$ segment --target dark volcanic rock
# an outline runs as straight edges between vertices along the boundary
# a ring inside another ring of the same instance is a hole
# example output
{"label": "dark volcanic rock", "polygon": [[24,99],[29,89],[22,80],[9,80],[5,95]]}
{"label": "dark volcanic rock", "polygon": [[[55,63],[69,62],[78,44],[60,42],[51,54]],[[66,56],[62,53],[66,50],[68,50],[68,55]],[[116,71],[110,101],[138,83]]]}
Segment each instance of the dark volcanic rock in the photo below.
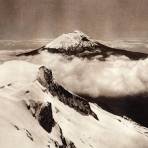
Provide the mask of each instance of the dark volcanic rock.
{"label": "dark volcanic rock", "polygon": [[38,78],[37,79],[40,83],[42,85],[48,89],[50,93],[54,96],[57,96],[60,101],[74,109],[82,114],[87,115],[91,115],[96,119],[98,120],[98,118],[96,114],[92,111],[88,102],[88,101],[83,98],[78,96],[71,93],[65,89],[60,85],[55,82],[54,82],[52,74],[52,71],[43,66],[39,68]]}
{"label": "dark volcanic rock", "polygon": [[60,137],[63,145],[60,145],[57,147],[62,148],[76,148],[76,147],[72,141],[68,141],[64,136],[61,128],[60,129]]}
{"label": "dark volcanic rock", "polygon": [[[56,122],[53,117],[52,110],[52,108],[51,103],[48,102],[44,103],[37,101],[39,102],[35,102],[34,100],[29,100],[28,104],[27,102],[24,103],[28,106],[27,107],[31,112],[33,116],[37,119],[39,123],[43,128],[43,129],[49,133],[50,133],[54,130],[56,129],[57,130],[56,132],[60,135],[58,135],[60,139],[61,143],[58,142],[60,141],[56,141],[58,140],[53,138],[49,139],[52,140],[57,148],[76,148],[75,144],[71,141],[64,137],[62,130],[58,124]],[[28,138],[32,141],[34,140],[30,132],[26,129],[25,130],[26,134]],[[13,126],[18,130],[20,130],[18,126],[14,125]],[[47,146],[50,147],[50,144]],[[54,129],[52,128],[56,128]]]}
{"label": "dark volcanic rock", "polygon": [[41,51],[44,50],[44,45],[43,47],[36,49],[34,49],[30,51],[18,53],[16,55],[17,57],[22,56],[30,56],[31,54],[31,56],[40,54]]}
{"label": "dark volcanic rock", "polygon": [[[68,139],[64,137],[62,130],[58,124],[55,125],[57,130],[58,136],[58,138],[56,139],[53,137],[50,138],[51,141],[54,142],[55,147],[58,148],[76,148],[75,144],[70,140],[68,140]],[[49,148],[50,146],[50,141],[48,146]],[[56,140],[59,139],[61,140]]]}
{"label": "dark volcanic rock", "polygon": [[69,51],[63,49],[63,48],[56,49],[52,48],[44,48],[44,49],[49,51],[47,52],[54,53],[59,53],[65,55],[72,56],[72,55],[77,57],[90,59],[96,56],[100,56],[102,57],[97,59],[103,61],[104,61],[112,55],[115,56],[119,57],[121,56],[125,56],[132,60],[138,60],[147,58],[148,56],[146,53],[135,52],[126,50],[118,49],[109,47],[102,44],[98,42],[97,43],[96,41],[97,45],[90,47],[81,47],[71,48],[71,50],[67,50]]}
{"label": "dark volcanic rock", "polygon": [[53,117],[51,103],[48,102],[44,103],[38,101],[36,102],[33,100],[29,100],[28,104],[26,101],[25,105],[26,104],[28,109],[30,110],[32,114],[39,122],[42,127],[49,133],[51,132],[52,128],[55,124],[54,118]]}
{"label": "dark volcanic rock", "polygon": [[41,107],[38,117],[38,120],[41,126],[49,133],[51,132],[53,125],[54,127],[55,122],[53,118],[51,104],[49,103],[46,104],[48,105]]}

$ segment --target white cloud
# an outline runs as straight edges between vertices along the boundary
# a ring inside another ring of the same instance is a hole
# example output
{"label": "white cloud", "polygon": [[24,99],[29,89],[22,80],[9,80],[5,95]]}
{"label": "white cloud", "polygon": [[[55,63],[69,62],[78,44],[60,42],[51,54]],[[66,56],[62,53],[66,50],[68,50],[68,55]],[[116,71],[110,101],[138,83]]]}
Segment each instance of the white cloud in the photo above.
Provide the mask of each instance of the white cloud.
{"label": "white cloud", "polygon": [[55,54],[51,54],[46,52],[42,52],[39,56],[32,57],[28,60],[33,62],[34,63],[47,66],[47,67],[52,69],[55,77],[58,82],[63,85],[70,90],[77,93],[86,94],[96,97],[101,95],[108,96],[114,96],[132,94],[144,92],[148,91],[148,59],[136,61],[133,61],[122,58],[121,59],[117,58],[118,59],[114,58],[109,60],[105,62],[96,60],[96,59],[92,60],[82,59],[74,57],[72,60],[68,60],[64,56]]}

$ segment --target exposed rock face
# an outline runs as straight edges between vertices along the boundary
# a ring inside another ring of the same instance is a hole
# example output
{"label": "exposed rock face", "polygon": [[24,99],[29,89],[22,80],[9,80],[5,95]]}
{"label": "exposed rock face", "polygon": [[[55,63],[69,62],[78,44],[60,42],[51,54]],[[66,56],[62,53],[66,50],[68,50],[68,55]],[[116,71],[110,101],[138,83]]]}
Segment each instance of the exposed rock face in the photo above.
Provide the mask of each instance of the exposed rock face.
{"label": "exposed rock face", "polygon": [[[50,133],[50,140],[54,143],[55,147],[60,148],[76,148],[73,142],[65,138],[63,134],[62,130],[58,124],[55,121],[53,117],[52,111],[52,107],[51,103],[47,102],[48,103],[36,102],[33,100],[29,100],[29,102],[25,102],[27,106],[27,107],[31,112],[33,116],[37,119],[39,123],[44,129],[46,131],[49,133]],[[30,133],[26,130],[28,138],[29,137],[33,142],[33,139]],[[54,135],[55,131],[57,133],[56,135],[60,137],[55,137]],[[14,126],[18,131],[19,129],[15,124]],[[50,145],[47,146],[50,147]]]}
{"label": "exposed rock face", "polygon": [[52,74],[52,71],[43,66],[39,68],[38,76],[37,79],[40,83],[42,85],[47,88],[52,95],[57,97],[60,101],[74,109],[79,112],[85,115],[91,115],[96,119],[98,120],[98,118],[96,114],[92,111],[88,102],[84,99],[83,98],[73,94],[69,92],[60,85],[55,82],[54,82]]}
{"label": "exposed rock face", "polygon": [[51,83],[54,83],[53,78],[52,71],[51,70],[46,68],[45,66],[41,66],[39,69],[37,79],[40,83],[41,85],[45,87],[49,87],[50,82]]}
{"label": "exposed rock face", "polygon": [[45,48],[58,49],[56,50],[60,49],[64,51],[71,52],[80,52],[84,50],[81,48],[90,47],[95,47],[97,46],[97,42],[96,42],[88,37],[87,35],[82,32],[78,31],[74,31],[74,32],[66,34],[62,34],[62,35],[58,37],[54,40],[45,46]]}
{"label": "exposed rock face", "polygon": [[53,125],[54,127],[55,122],[53,118],[51,104],[49,103],[46,104],[48,105],[41,107],[40,112],[38,116],[38,120],[41,126],[49,133],[51,132]]}
{"label": "exposed rock face", "polygon": [[[56,124],[55,126],[55,129],[52,130],[54,131],[56,129],[56,133],[58,130],[58,136],[60,136],[52,139],[52,134],[51,137],[50,139],[55,142],[54,143],[54,144],[56,148],[76,148],[75,144],[71,141],[65,138],[63,134],[62,130],[59,126],[59,125]],[[60,141],[56,140],[59,139],[60,139]]]}
{"label": "exposed rock face", "polygon": [[52,128],[55,124],[55,122],[53,118],[52,111],[51,103],[47,102],[48,103],[36,102],[33,100],[29,100],[29,102],[27,104],[28,110],[29,108],[31,112],[34,117],[37,118],[37,119],[42,127],[49,133],[51,132]]}
{"label": "exposed rock face", "polygon": [[16,56],[19,56],[17,57],[22,56],[28,56],[33,55],[31,56],[40,54],[40,52],[44,49],[44,45],[43,47],[37,49],[33,49],[26,52],[16,53]]}

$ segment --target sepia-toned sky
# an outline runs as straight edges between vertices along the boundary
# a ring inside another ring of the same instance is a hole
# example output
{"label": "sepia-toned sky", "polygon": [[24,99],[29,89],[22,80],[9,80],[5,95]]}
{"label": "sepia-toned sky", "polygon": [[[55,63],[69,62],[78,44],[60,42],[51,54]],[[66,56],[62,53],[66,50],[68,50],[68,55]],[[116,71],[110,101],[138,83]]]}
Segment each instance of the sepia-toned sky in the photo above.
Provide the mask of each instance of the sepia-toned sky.
{"label": "sepia-toned sky", "polygon": [[0,0],[0,39],[24,39],[47,38],[52,38],[57,36],[64,32],[70,32],[76,30],[80,30],[88,34],[94,38],[107,40],[114,39],[139,39],[148,38],[148,0]]}

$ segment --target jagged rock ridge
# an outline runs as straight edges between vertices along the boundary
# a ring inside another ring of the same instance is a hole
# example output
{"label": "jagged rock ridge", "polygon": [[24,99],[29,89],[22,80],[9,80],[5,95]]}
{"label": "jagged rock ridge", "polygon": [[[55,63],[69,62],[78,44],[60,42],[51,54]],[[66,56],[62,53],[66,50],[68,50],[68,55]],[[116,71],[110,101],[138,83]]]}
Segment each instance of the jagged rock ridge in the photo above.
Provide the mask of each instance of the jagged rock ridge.
{"label": "jagged rock ridge", "polygon": [[55,82],[54,82],[52,74],[52,71],[48,69],[44,66],[43,66],[39,68],[38,78],[37,79],[41,84],[42,85],[47,88],[50,93],[54,96],[59,97],[57,98],[65,104],[73,108],[77,111],[85,115],[92,115],[94,118],[98,120],[98,118],[96,114],[92,111],[88,102],[84,99],[80,97],[69,92],[60,85]]}
{"label": "jagged rock ridge", "polygon": [[[43,103],[43,102],[36,101],[32,100],[29,100],[28,104],[27,102],[24,103],[28,106],[27,107],[31,112],[33,116],[34,117],[38,120],[39,124],[43,127],[43,129],[49,133],[49,134],[53,133],[51,132],[56,129],[56,132],[58,132],[58,135],[61,142],[59,143],[60,142],[55,140],[57,139],[52,139],[52,138],[50,139],[54,144],[56,148],[76,148],[76,147],[72,141],[66,139],[63,134],[62,130],[59,125],[58,125],[54,119],[52,111],[52,106],[50,102]],[[33,142],[33,139],[30,133],[29,135],[29,139],[30,137]],[[18,129],[19,129],[16,125],[14,126]],[[50,148],[50,145],[47,146]]]}

